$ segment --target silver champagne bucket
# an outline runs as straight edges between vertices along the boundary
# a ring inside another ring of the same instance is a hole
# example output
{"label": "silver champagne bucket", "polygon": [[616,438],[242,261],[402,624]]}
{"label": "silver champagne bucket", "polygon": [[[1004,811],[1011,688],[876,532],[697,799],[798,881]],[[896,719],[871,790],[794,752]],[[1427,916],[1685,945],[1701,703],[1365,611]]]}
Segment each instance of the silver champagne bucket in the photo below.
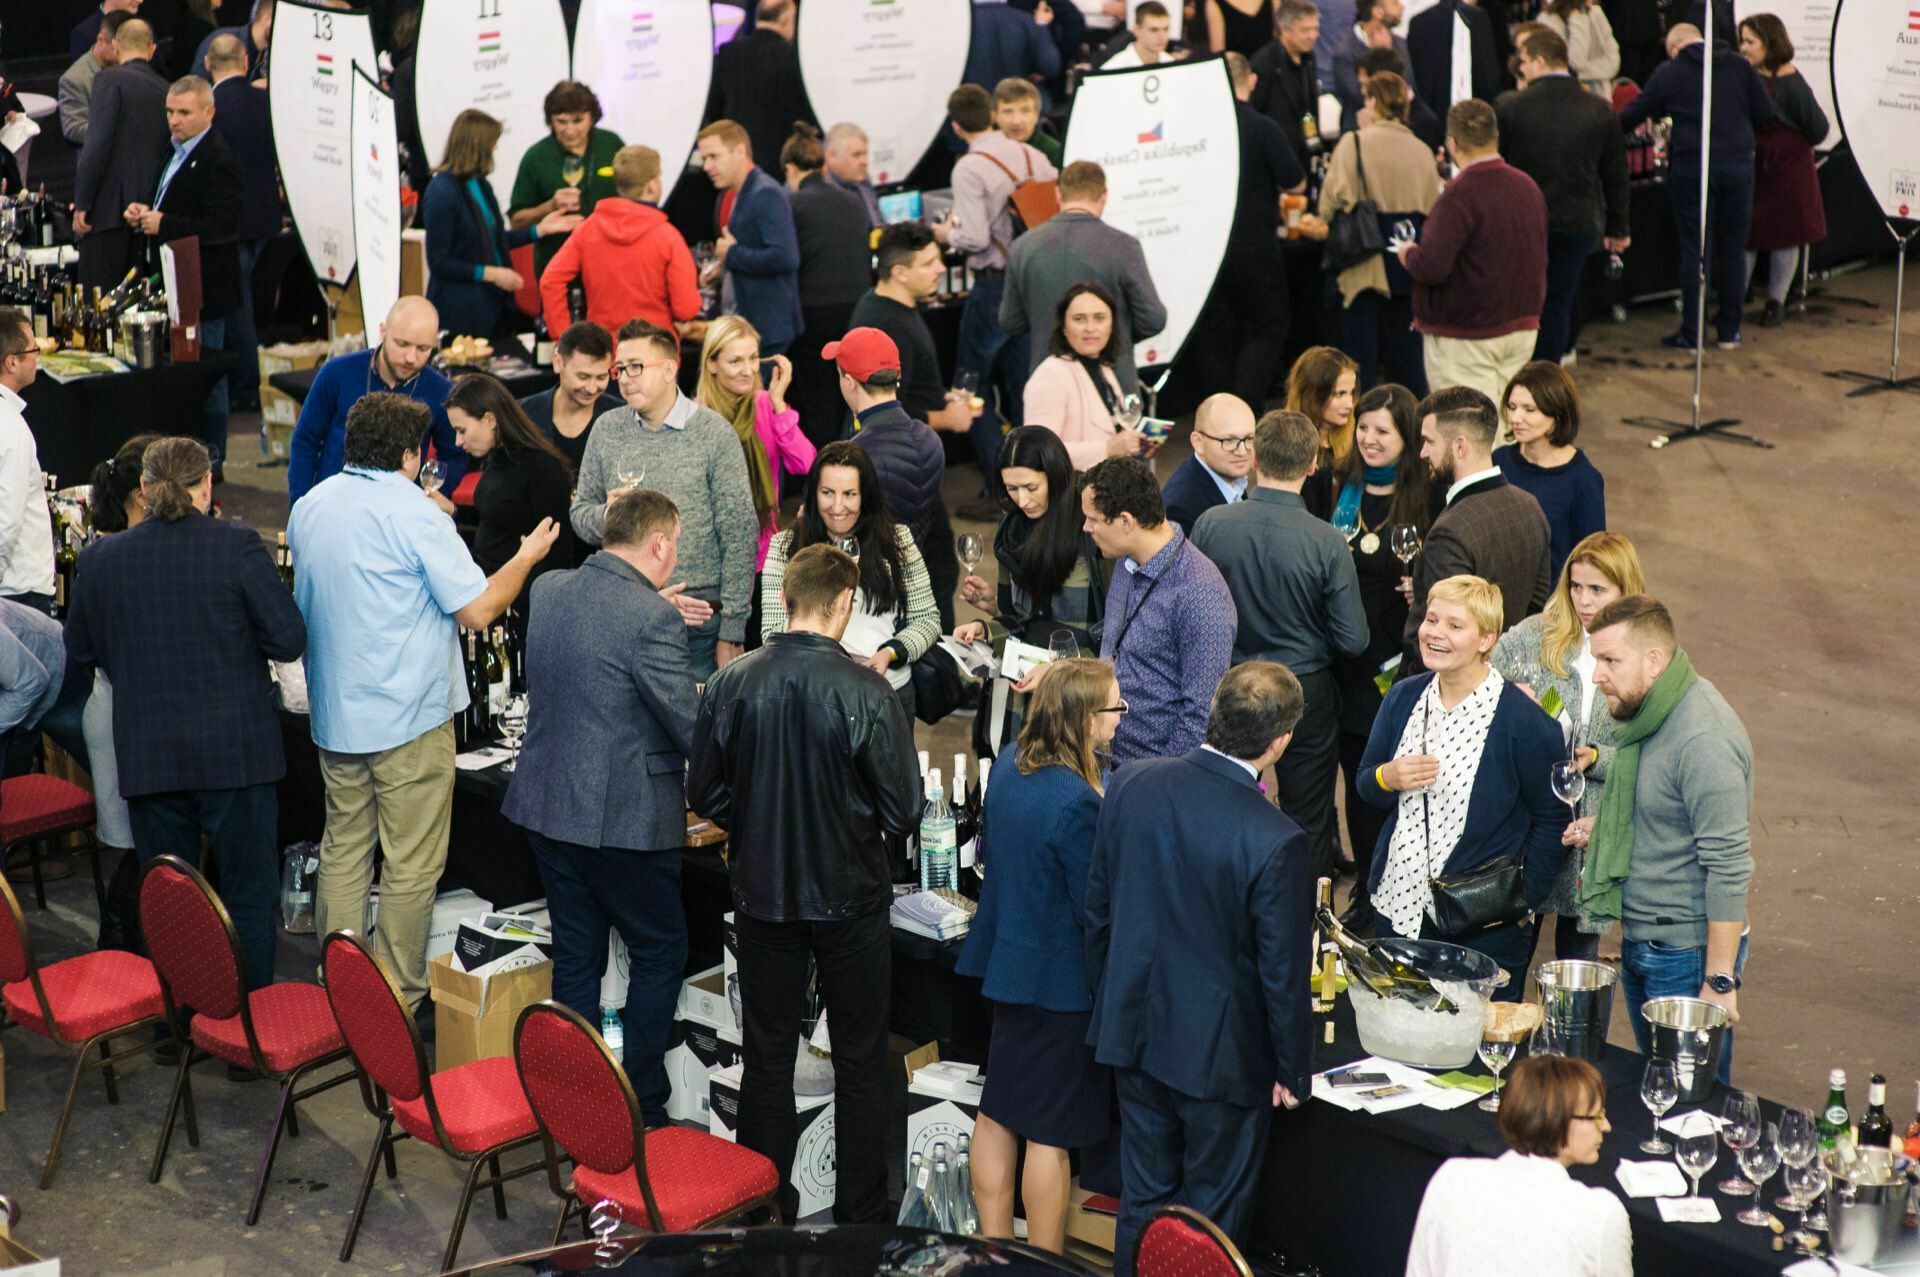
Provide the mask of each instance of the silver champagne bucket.
{"label": "silver champagne bucket", "polygon": [[135,311],[123,315],[120,320],[120,352],[122,359],[132,367],[151,369],[160,365],[168,345],[169,317],[164,311]]}
{"label": "silver champagne bucket", "polygon": [[1706,1099],[1713,1087],[1730,1020],[1727,1009],[1699,998],[1668,997],[1649,1000],[1643,1005],[1642,1016],[1649,1026],[1652,1057],[1673,1063],[1679,1088],[1678,1104],[1695,1103]]}
{"label": "silver champagne bucket", "polygon": [[1889,1150],[1868,1148],[1858,1150],[1857,1160],[1841,1163],[1833,1153],[1826,1156],[1832,1179],[1827,1198],[1831,1248],[1836,1259],[1867,1267],[1886,1263],[1897,1257],[1914,1258],[1913,1254],[1898,1256],[1902,1248],[1902,1221],[1908,1189],[1907,1158],[1895,1159]]}
{"label": "silver champagne bucket", "polygon": [[1618,973],[1611,965],[1587,960],[1559,960],[1541,964],[1534,970],[1534,980],[1539,990],[1546,1038],[1558,1053],[1598,1063],[1604,1054]]}

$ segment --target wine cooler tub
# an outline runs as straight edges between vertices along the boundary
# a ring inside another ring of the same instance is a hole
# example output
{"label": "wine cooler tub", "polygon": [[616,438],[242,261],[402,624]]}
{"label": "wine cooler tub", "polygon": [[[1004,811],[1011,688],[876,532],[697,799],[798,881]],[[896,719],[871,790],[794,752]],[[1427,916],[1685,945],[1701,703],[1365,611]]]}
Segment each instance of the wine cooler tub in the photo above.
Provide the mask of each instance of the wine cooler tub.
{"label": "wine cooler tub", "polygon": [[1391,939],[1378,942],[1391,956],[1419,970],[1452,1005],[1446,1009],[1426,1009],[1410,1001],[1377,995],[1360,980],[1351,980],[1348,987],[1362,1046],[1371,1054],[1418,1067],[1451,1070],[1467,1066],[1475,1059],[1490,993],[1506,981],[1506,974],[1486,955],[1455,945],[1435,941]]}

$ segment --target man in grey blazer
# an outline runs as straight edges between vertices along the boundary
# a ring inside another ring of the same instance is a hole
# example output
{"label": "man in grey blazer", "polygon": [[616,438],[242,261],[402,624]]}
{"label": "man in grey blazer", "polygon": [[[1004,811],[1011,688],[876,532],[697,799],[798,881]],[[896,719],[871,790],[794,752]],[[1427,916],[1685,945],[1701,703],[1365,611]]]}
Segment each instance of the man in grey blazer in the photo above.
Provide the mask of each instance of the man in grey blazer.
{"label": "man in grey blazer", "polygon": [[676,567],[681,520],[672,501],[658,491],[629,489],[616,493],[607,508],[603,548],[577,569],[547,573],[534,584],[525,660],[530,714],[525,742],[502,812],[527,832],[547,894],[555,943],[554,998],[596,1022],[611,927],[628,947],[631,963],[623,1020],[626,1068],[648,1127],[666,1124],[670,1086],[663,1063],[688,950],[680,890],[680,852],[685,840],[685,763],[697,707],[685,629],[710,617],[710,604],[683,596],[683,586],[666,586]]}
{"label": "man in grey blazer", "polygon": [[1167,311],[1157,292],[1138,239],[1102,221],[1108,191],[1103,169],[1092,161],[1076,161],[1060,172],[1061,212],[1015,239],[1009,257],[999,319],[1009,337],[1029,336],[1029,372],[1047,358],[1061,300],[1070,287],[1085,280],[1102,284],[1117,300],[1117,312],[1114,318],[1121,345],[1115,371],[1125,392],[1139,388],[1133,353],[1134,344],[1157,335],[1166,325]]}
{"label": "man in grey blazer", "polygon": [[151,64],[156,48],[151,27],[142,19],[123,22],[113,38],[117,64],[98,72],[91,89],[88,130],[75,175],[73,230],[79,238],[79,278],[84,285],[115,287],[136,259],[132,229],[122,214],[130,204],[157,204],[159,179],[170,158],[166,102],[168,82]]}

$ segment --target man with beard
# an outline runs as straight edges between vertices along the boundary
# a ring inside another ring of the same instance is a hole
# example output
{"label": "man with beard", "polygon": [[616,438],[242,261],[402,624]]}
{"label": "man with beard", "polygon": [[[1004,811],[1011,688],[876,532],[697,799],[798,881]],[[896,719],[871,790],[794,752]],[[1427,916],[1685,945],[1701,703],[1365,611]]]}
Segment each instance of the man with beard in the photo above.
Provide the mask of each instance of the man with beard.
{"label": "man with beard", "polygon": [[1549,525],[1534,496],[1507,483],[1491,456],[1499,418],[1493,403],[1484,393],[1468,387],[1452,386],[1433,391],[1421,405],[1421,453],[1437,486],[1445,490],[1446,503],[1423,543],[1410,580],[1410,602],[1400,679],[1424,671],[1417,632],[1425,615],[1427,591],[1435,582],[1457,575],[1475,575],[1499,585],[1505,605],[1504,629],[1543,609],[1551,589]]}

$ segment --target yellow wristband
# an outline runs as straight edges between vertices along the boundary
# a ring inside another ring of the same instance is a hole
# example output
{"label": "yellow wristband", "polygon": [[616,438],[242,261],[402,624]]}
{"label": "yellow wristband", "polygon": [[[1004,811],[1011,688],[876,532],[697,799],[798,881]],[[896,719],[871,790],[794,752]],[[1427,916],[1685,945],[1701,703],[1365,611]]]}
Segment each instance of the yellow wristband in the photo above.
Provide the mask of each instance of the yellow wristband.
{"label": "yellow wristband", "polygon": [[1384,771],[1386,764],[1382,764],[1376,768],[1374,776],[1377,785],[1382,791],[1391,792],[1389,787],[1384,780]]}

